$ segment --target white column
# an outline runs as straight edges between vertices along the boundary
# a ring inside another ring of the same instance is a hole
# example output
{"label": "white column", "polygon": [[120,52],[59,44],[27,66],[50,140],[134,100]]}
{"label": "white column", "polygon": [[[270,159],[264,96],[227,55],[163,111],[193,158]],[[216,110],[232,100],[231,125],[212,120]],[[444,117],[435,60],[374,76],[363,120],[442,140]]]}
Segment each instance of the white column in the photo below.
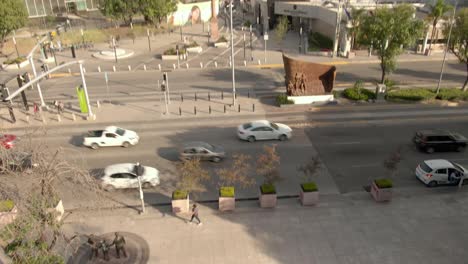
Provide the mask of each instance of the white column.
{"label": "white column", "polygon": [[[46,106],[44,101],[41,89],[39,82],[37,82],[36,85],[39,95],[41,103],[41,106],[44,107]],[[32,56],[29,56],[29,60],[33,73],[33,74],[36,79],[37,75],[37,74],[34,63],[33,58]]]}
{"label": "white column", "polygon": [[85,94],[86,99],[87,103],[88,111],[88,116],[92,117],[93,115],[90,103],[88,94],[87,87],[84,75],[83,67],[82,63],[79,63],[81,77],[82,79],[82,83]]}

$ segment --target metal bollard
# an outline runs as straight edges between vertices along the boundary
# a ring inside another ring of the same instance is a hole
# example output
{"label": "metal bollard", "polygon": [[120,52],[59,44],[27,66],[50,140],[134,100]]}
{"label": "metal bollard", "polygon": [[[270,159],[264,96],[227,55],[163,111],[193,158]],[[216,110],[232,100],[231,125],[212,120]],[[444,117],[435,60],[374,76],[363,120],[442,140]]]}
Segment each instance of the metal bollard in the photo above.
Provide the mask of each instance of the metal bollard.
{"label": "metal bollard", "polygon": [[245,59],[244,62],[244,66],[247,66],[247,63]]}
{"label": "metal bollard", "polygon": [[158,68],[160,72],[161,70],[161,64],[158,64]]}
{"label": "metal bollard", "polygon": [[194,108],[194,114],[197,115],[197,110],[195,105]]}
{"label": "metal bollard", "polygon": [[116,72],[116,66],[114,64],[113,68],[113,72]]}
{"label": "metal bollard", "polygon": [[214,62],[215,68],[219,67],[218,66],[217,61]]}
{"label": "metal bollard", "polygon": [[182,116],[182,111],[180,106],[179,109],[179,115]]}
{"label": "metal bollard", "polygon": [[237,93],[234,93],[234,98],[237,99]]}
{"label": "metal bollard", "polygon": [[27,113],[26,117],[26,121],[29,125],[30,121],[30,117],[28,113]]}
{"label": "metal bollard", "polygon": [[61,118],[60,114],[57,114],[57,118],[58,122],[61,122]]}
{"label": "metal bollard", "polygon": [[208,92],[208,101],[211,101],[210,92]]}
{"label": "metal bollard", "polygon": [[186,68],[189,69],[189,65],[190,64],[186,63]]}
{"label": "metal bollard", "polygon": [[68,68],[68,72],[71,76],[72,73],[70,68]]}
{"label": "metal bollard", "polygon": [[101,67],[99,65],[97,69],[98,69],[98,72],[101,72]]}
{"label": "metal bollard", "polygon": [[204,63],[200,62],[200,67],[203,68],[203,64]]}
{"label": "metal bollard", "polygon": [[100,108],[100,101],[98,100],[96,101],[97,107],[98,108]]}
{"label": "metal bollard", "polygon": [[147,68],[145,64],[143,66],[144,71],[147,71]]}
{"label": "metal bollard", "polygon": [[226,113],[226,105],[224,105],[224,113]]}
{"label": "metal bollard", "polygon": [[210,115],[212,111],[211,110],[211,104],[209,107],[209,113]]}
{"label": "metal bollard", "polygon": [[259,58],[258,62],[258,65],[261,65],[261,60]]}
{"label": "metal bollard", "polygon": [[131,67],[132,66],[128,65],[128,70],[131,71]]}
{"label": "metal bollard", "polygon": [[72,113],[72,120],[75,121],[76,121],[76,117],[75,113]]}
{"label": "metal bollard", "polygon": [[181,98],[181,102],[185,101],[184,100],[183,94],[182,93],[180,94]]}
{"label": "metal bollard", "polygon": [[230,60],[228,64],[229,64],[229,67],[232,67],[232,62]]}
{"label": "metal bollard", "polygon": [[252,107],[252,112],[255,112],[255,104],[253,102]]}
{"label": "metal bollard", "polygon": [[176,69],[176,65],[174,64],[173,63],[173,68]]}
{"label": "metal bollard", "polygon": [[195,93],[194,100],[197,101],[197,93]]}
{"label": "metal bollard", "polygon": [[238,112],[240,112],[241,108],[239,103],[238,106]]}
{"label": "metal bollard", "polygon": [[223,100],[224,99],[224,95],[222,90],[221,95],[221,99]]}

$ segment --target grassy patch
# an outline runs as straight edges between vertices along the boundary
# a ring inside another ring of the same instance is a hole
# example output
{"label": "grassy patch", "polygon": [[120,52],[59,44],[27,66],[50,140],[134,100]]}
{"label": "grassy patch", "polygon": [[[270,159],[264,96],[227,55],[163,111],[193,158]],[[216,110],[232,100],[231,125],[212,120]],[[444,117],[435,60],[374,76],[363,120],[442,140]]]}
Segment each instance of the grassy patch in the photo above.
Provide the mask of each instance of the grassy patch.
{"label": "grassy patch", "polygon": [[219,196],[222,197],[235,197],[235,191],[234,187],[221,187],[219,191]]}
{"label": "grassy patch", "polygon": [[353,100],[359,101],[360,100],[364,100],[375,99],[375,93],[369,90],[357,87],[352,87],[354,88],[348,88],[343,91],[342,95],[346,98]]}
{"label": "grassy patch", "polygon": [[377,187],[382,188],[392,188],[393,186],[392,181],[389,179],[385,179],[385,178],[383,179],[377,179],[374,181],[377,186]]}
{"label": "grassy patch", "polygon": [[188,192],[186,191],[179,190],[175,190],[172,194],[172,199],[175,200],[179,200],[186,199],[188,196]]}
{"label": "grassy patch", "polygon": [[447,88],[442,88],[444,89],[440,89],[439,93],[436,97],[437,99],[444,100],[455,101],[464,100],[468,100],[468,91],[464,92],[460,89],[451,88],[453,89]]}
{"label": "grassy patch", "polygon": [[276,194],[276,189],[274,185],[272,184],[263,184],[262,186],[261,184],[260,190],[261,188],[261,193],[264,194]]}
{"label": "grassy patch", "polygon": [[4,60],[4,64],[9,65],[14,64],[18,64],[27,60],[26,59],[25,57],[18,57],[13,59],[9,59],[5,61]]}
{"label": "grassy patch", "polygon": [[316,183],[312,182],[309,182],[301,184],[301,187],[304,192],[313,192],[318,191],[318,187],[317,187]]}
{"label": "grassy patch", "polygon": [[276,101],[278,105],[287,104],[294,104],[294,101],[288,99],[288,96],[284,94],[283,94],[276,96]]}
{"label": "grassy patch", "polygon": [[414,88],[410,89],[406,89],[394,90],[388,92],[386,96],[387,101],[388,100],[401,101],[422,101],[427,100],[434,99],[436,95],[434,91],[435,90],[424,88]]}
{"label": "grassy patch", "polygon": [[14,202],[11,200],[4,200],[0,201],[0,212],[8,212],[12,210],[14,206]]}

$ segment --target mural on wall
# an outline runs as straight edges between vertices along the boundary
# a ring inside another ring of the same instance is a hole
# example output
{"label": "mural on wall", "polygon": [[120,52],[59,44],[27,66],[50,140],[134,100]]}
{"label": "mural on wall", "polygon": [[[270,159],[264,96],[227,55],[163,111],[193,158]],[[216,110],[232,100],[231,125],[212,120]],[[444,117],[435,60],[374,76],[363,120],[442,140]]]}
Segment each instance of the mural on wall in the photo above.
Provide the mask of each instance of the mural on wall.
{"label": "mural on wall", "polygon": [[285,73],[285,82],[287,94],[289,96],[299,96],[322,95],[332,93],[336,72],[336,67],[332,66],[303,61],[289,57],[283,53],[283,57]]}
{"label": "mural on wall", "polygon": [[174,26],[179,26],[189,24],[194,24],[202,22],[209,22],[212,15],[212,2],[214,2],[214,13],[217,14],[219,9],[218,0],[197,1],[196,3],[189,3],[177,2],[177,11],[167,16],[167,22]]}
{"label": "mural on wall", "polygon": [[192,24],[196,24],[201,22],[201,12],[199,7],[197,6],[193,6],[190,15],[189,20],[191,23]]}

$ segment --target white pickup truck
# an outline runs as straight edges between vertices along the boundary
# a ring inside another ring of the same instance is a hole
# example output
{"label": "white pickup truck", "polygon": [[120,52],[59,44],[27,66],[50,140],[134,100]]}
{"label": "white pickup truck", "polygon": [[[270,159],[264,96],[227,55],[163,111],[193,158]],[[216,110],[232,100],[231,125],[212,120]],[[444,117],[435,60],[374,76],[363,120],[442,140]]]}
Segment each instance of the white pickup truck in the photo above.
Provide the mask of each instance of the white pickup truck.
{"label": "white pickup truck", "polygon": [[139,141],[139,137],[135,131],[128,130],[114,126],[110,126],[102,130],[97,130],[89,131],[88,134],[84,137],[83,144],[85,146],[90,147],[93,149],[98,149],[99,147],[114,146],[121,146],[126,148],[132,145],[136,145]]}

